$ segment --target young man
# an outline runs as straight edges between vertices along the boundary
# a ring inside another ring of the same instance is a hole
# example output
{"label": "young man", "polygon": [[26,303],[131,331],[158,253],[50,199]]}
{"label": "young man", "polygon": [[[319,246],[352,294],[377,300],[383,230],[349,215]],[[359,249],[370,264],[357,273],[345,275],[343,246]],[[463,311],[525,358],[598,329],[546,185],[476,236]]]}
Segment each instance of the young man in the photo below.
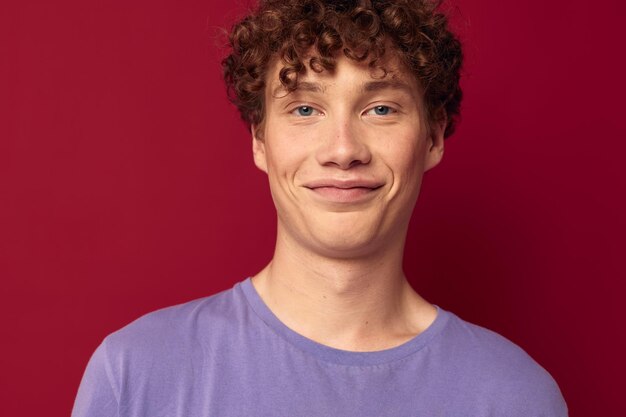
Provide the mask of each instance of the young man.
{"label": "young man", "polygon": [[366,1],[268,0],[232,29],[232,53],[224,61],[225,76],[233,98],[251,129],[255,164],[267,174],[279,218],[274,258],[260,273],[219,294],[149,314],[106,338],[89,363],[75,404],[73,416],[185,416],[269,416],[276,417],[377,416],[567,416],[567,408],[553,378],[521,349],[493,332],[468,323],[423,299],[410,286],[401,268],[405,236],[424,172],[436,166],[442,158],[445,138],[452,133],[460,102],[459,73],[462,58],[459,43],[446,27],[446,20],[429,1],[405,0]]}

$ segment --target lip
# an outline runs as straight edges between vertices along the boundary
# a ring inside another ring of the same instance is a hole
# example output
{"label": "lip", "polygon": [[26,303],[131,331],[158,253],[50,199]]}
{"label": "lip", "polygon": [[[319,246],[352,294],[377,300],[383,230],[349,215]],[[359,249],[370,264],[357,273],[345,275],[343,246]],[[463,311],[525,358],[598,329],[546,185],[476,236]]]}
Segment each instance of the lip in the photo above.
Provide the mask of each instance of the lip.
{"label": "lip", "polygon": [[358,203],[366,201],[375,196],[380,188],[384,185],[383,183],[364,179],[347,179],[343,180],[335,179],[322,179],[306,183],[304,187],[310,190],[316,198],[320,199],[326,202],[337,203]]}
{"label": "lip", "polygon": [[379,188],[384,184],[373,180],[354,178],[352,179],[324,179],[314,180],[306,183],[303,185],[307,188],[313,189],[323,187],[330,187],[342,189],[357,188],[365,188],[374,189]]}

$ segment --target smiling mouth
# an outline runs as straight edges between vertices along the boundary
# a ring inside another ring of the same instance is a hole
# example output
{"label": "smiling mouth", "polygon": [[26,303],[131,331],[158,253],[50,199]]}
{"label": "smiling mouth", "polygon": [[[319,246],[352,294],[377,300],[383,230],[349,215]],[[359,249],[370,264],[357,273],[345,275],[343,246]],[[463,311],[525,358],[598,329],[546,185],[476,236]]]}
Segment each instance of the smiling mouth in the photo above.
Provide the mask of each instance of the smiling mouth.
{"label": "smiling mouth", "polygon": [[335,203],[357,203],[366,201],[375,196],[377,192],[382,186],[347,186],[323,185],[324,186],[308,187],[305,188],[311,190],[316,197],[324,201]]}

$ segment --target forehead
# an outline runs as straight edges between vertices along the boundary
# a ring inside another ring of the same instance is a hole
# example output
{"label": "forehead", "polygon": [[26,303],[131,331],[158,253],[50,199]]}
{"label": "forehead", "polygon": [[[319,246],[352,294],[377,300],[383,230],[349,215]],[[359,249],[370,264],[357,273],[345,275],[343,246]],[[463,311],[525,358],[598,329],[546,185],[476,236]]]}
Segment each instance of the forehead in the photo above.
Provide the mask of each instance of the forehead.
{"label": "forehead", "polygon": [[[335,67],[331,70],[314,71],[308,64],[305,70],[298,74],[297,82],[295,91],[325,93],[328,87],[338,82],[347,82],[365,93],[379,91],[387,89],[403,91],[417,99],[421,99],[421,89],[417,80],[401,61],[395,53],[388,52],[371,66],[368,59],[359,62],[340,55],[334,58]],[[267,73],[266,92],[272,97],[277,98],[289,93],[289,89],[280,81],[280,72],[286,67],[286,63],[275,57],[271,62]],[[303,61],[309,63],[311,56],[307,56]]]}

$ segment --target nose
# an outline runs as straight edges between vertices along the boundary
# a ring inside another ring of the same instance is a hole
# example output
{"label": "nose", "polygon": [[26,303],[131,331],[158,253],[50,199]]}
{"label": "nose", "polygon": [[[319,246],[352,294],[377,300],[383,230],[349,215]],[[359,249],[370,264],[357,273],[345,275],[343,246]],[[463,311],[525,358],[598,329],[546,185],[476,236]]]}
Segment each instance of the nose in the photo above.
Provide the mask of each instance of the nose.
{"label": "nose", "polygon": [[317,159],[320,164],[326,166],[334,166],[344,170],[358,165],[370,163],[371,155],[369,148],[359,133],[355,123],[349,120],[335,121],[329,121],[329,128],[327,131],[317,154]]}

